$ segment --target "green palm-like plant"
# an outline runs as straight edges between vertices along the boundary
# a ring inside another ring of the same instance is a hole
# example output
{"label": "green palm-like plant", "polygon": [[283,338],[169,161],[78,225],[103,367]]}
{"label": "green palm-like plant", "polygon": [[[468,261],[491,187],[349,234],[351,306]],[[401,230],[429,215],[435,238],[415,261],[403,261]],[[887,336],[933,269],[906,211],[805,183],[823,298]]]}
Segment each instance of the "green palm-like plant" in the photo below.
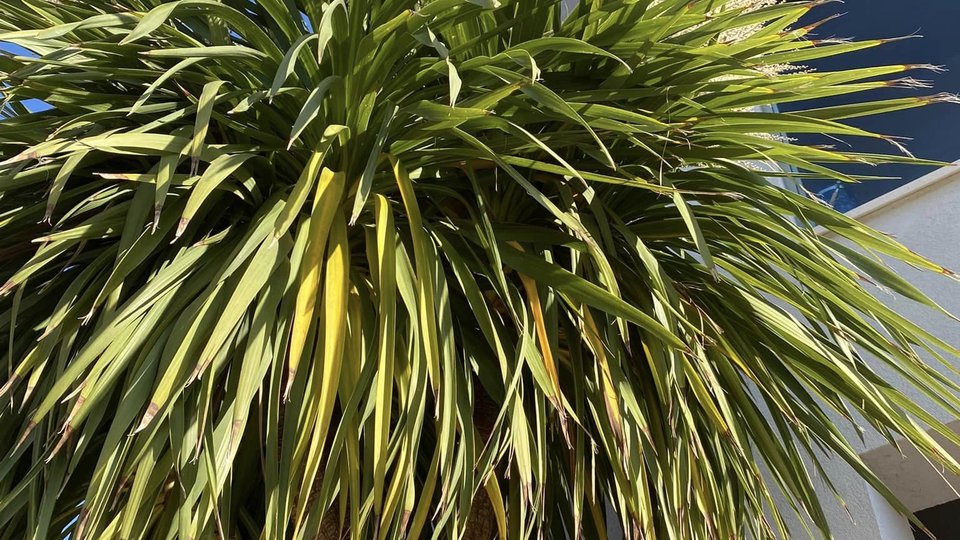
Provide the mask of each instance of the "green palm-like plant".
{"label": "green palm-like plant", "polygon": [[[781,511],[790,508],[826,534],[828,525],[813,483],[820,450],[843,459],[893,501],[833,421],[841,417],[914,445],[955,473],[960,466],[925,433],[933,429],[957,444],[959,437],[895,388],[916,386],[952,416],[960,417],[960,388],[927,362],[959,353],[883,305],[862,284],[870,280],[938,310],[935,304],[885,266],[880,255],[950,274],[887,237],[771,181],[770,177],[853,179],[830,168],[835,164],[917,160],[798,145],[783,134],[816,132],[838,137],[882,137],[841,123],[844,119],[953,100],[939,95],[779,113],[771,105],[915,84],[904,64],[819,74],[789,67],[884,43],[811,40],[798,20],[823,1],[661,0],[582,2],[566,14],[559,0],[332,0],[111,0],[0,0],[0,39],[33,52],[0,56],[4,103],[0,125],[0,345],[8,371],[0,396],[0,538],[209,538],[604,537],[607,513],[633,538],[764,538],[786,533]],[[898,380],[881,379],[870,365],[888,366]],[[53,108],[30,113],[30,99],[42,99]],[[840,239],[818,236],[815,223]]]}

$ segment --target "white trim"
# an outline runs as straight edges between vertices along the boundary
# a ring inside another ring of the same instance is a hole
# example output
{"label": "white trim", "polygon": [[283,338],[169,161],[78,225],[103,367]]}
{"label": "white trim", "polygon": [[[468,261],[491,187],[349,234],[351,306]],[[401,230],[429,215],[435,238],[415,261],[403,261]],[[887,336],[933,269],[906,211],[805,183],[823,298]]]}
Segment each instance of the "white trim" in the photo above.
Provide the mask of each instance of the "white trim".
{"label": "white trim", "polygon": [[[846,216],[856,220],[861,221],[872,215],[904,202],[943,182],[960,178],[960,160],[952,164],[942,167],[885,194],[869,201],[846,212]],[[815,231],[819,234],[833,234],[822,226],[817,226]]]}
{"label": "white trim", "polygon": [[919,194],[927,189],[960,173],[960,160],[951,165],[945,166],[919,178],[853,209],[847,212],[847,216],[859,220],[895,204],[902,202]]}
{"label": "white trim", "polygon": [[913,540],[914,536],[909,521],[901,515],[878,493],[864,481],[864,484],[868,492],[869,498],[880,534],[880,540]]}

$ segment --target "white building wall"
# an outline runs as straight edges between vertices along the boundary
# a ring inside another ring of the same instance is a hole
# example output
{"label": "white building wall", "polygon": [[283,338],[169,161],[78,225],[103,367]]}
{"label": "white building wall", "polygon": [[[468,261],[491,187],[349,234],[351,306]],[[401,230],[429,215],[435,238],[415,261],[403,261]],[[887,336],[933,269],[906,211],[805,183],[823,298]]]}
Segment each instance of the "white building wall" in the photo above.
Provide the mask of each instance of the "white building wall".
{"label": "white building wall", "polygon": [[[851,216],[880,231],[891,235],[909,248],[950,269],[960,271],[960,167],[946,167],[849,212]],[[824,458],[821,463],[832,483],[840,489],[844,504],[834,503],[827,488],[821,491],[834,538],[838,540],[912,540],[913,536],[908,523],[841,460]],[[905,448],[902,454],[875,433],[866,433],[864,444],[858,449],[866,462],[912,511],[918,511],[959,498],[960,479],[946,477],[915,452]],[[952,345],[960,347],[960,323],[930,309],[877,288],[875,293],[891,307]],[[960,284],[946,276],[916,269],[902,263],[890,262],[894,269],[951,313],[960,314]],[[901,387],[905,394],[945,422],[955,420],[934,405],[915,388]],[[852,441],[857,437],[852,427],[838,419],[838,425]],[[792,528],[797,538],[806,537],[803,527],[793,519]],[[960,422],[952,422],[950,426],[960,433]],[[886,370],[881,366],[876,368],[882,375]],[[955,374],[950,374],[954,380],[960,380]]]}
{"label": "white building wall", "polygon": [[869,492],[869,496],[879,535],[879,540],[912,540],[914,537],[907,521],[879,494],[875,491],[868,488]]}

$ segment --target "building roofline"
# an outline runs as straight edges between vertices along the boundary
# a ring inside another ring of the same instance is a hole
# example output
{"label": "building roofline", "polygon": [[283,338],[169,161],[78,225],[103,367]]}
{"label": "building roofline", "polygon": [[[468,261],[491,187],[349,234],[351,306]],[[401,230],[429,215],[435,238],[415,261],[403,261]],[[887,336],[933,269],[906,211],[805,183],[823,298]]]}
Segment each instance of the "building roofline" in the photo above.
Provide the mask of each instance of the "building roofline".
{"label": "building roofline", "polygon": [[[845,215],[860,222],[873,215],[894,207],[913,198],[938,185],[954,179],[960,179],[960,159],[952,164],[942,167],[885,194],[856,207],[845,213]],[[817,234],[821,235],[834,236],[833,232],[819,225],[814,228]]]}
{"label": "building roofline", "polygon": [[906,201],[939,184],[949,180],[960,178],[960,160],[950,165],[944,166],[885,194],[852,209],[846,213],[847,216],[857,220],[862,220],[869,216]]}

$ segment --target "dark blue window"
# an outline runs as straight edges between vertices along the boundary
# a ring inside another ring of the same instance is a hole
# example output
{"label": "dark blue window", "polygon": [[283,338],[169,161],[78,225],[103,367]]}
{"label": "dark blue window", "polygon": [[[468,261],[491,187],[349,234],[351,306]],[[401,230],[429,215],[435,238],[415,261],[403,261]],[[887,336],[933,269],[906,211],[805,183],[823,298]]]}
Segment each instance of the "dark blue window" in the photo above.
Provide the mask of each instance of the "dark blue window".
{"label": "dark blue window", "polygon": [[[814,9],[803,25],[836,13],[846,14],[815,29],[816,38],[853,38],[857,40],[895,37],[918,34],[924,37],[899,41],[863,51],[812,62],[810,66],[820,72],[878,65],[905,64],[932,64],[944,67],[946,72],[918,71],[905,74],[916,78],[927,80],[934,86],[929,89],[891,89],[780,107],[785,111],[814,106],[828,106],[866,99],[878,99],[960,92],[960,0],[848,0]],[[960,160],[960,105],[939,104],[877,116],[848,120],[850,124],[881,134],[908,137],[903,143],[917,157],[947,162]],[[845,210],[873,199],[925,174],[936,168],[907,165],[886,165],[878,166],[855,165],[837,168],[848,174],[894,177],[890,180],[867,180],[857,184],[845,184],[839,187],[832,181],[807,181],[807,189],[834,203],[838,209]],[[841,141],[814,136],[797,136],[802,143],[841,145],[855,151],[888,153],[895,150],[889,143],[877,140],[849,139]]]}

